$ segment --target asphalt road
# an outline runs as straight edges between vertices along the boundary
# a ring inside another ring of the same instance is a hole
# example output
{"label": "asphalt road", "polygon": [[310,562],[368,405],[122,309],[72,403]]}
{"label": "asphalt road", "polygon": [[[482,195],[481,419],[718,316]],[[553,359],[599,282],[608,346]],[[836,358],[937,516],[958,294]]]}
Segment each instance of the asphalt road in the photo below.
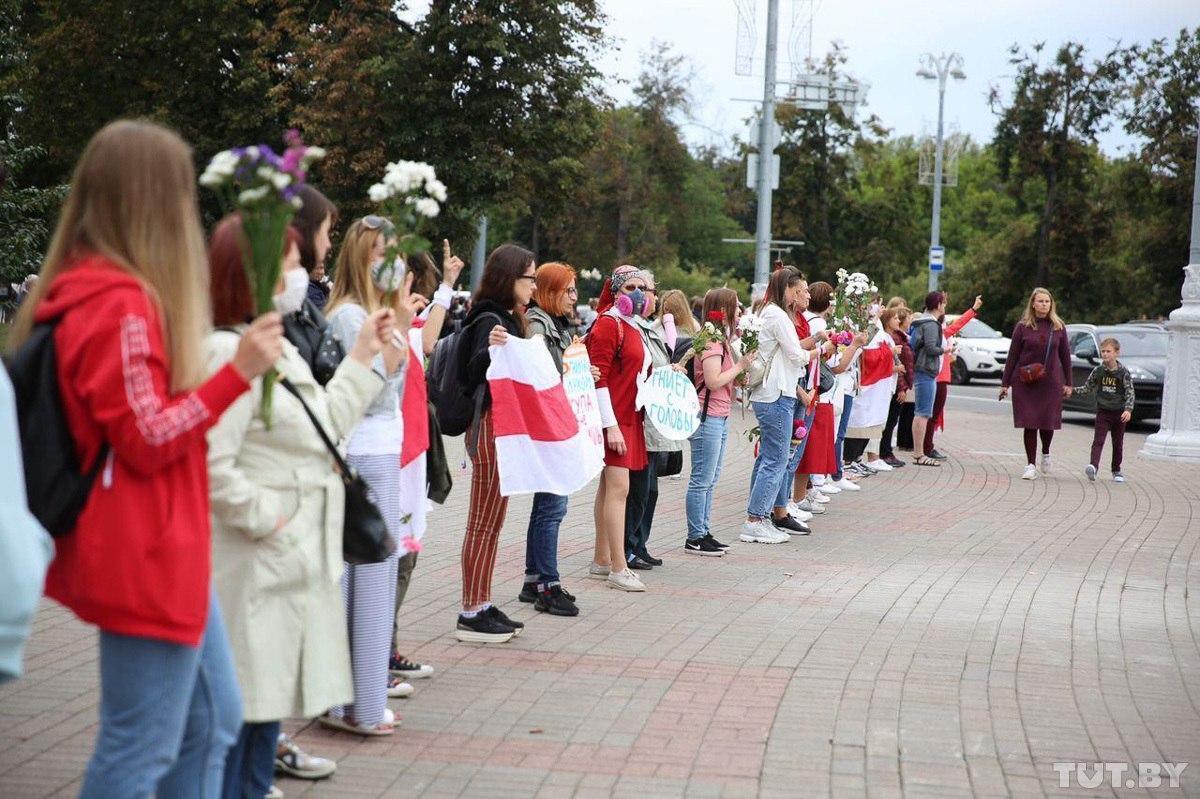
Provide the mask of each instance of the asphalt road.
{"label": "asphalt road", "polygon": [[[1011,416],[1011,405],[1009,399],[1002,402],[997,399],[999,390],[999,380],[973,379],[969,385],[951,385],[947,402],[950,407],[957,410],[998,414]],[[1066,424],[1086,426],[1092,426],[1094,417],[1090,414],[1065,411],[1063,417]],[[1129,424],[1128,431],[1150,434],[1159,430],[1158,419]]]}

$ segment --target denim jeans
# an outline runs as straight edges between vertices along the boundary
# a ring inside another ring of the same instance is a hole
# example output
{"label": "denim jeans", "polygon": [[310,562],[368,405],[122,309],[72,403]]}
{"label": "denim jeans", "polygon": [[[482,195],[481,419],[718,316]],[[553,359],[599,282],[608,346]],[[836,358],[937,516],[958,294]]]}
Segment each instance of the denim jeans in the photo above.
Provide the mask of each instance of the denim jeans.
{"label": "denim jeans", "polygon": [[761,433],[759,452],[752,473],[747,515],[758,518],[768,517],[787,477],[794,414],[797,401],[794,396],[783,394],[773,402],[751,402]]}
{"label": "denim jeans", "polygon": [[[777,495],[775,507],[785,508],[790,500],[793,482],[809,440],[808,434],[792,449],[786,476]],[[802,419],[807,430],[811,430],[815,414],[815,405],[810,409],[797,400],[793,421]]]}
{"label": "denim jeans", "polygon": [[625,551],[627,559],[646,550],[659,495],[657,472],[660,453],[652,451],[648,453],[648,460],[646,470],[630,472],[630,486],[626,506],[625,537]]}
{"label": "denim jeans", "polygon": [[208,621],[200,645],[196,647],[102,631],[100,635],[100,688],[99,731],[80,794],[81,799],[148,797],[153,795],[202,799],[216,799],[222,792],[226,754],[236,740],[241,722],[241,697],[234,666],[216,596],[210,598]]}
{"label": "denim jeans", "polygon": [[691,469],[685,500],[688,540],[698,540],[710,533],[710,524],[713,495],[720,473],[728,437],[728,417],[707,416],[689,439],[691,451]]}
{"label": "denim jeans", "polygon": [[259,723],[243,723],[235,745],[230,749],[226,760],[223,799],[262,799],[270,789],[273,782],[275,757],[281,726],[279,721]]}
{"label": "denim jeans", "polygon": [[547,588],[559,583],[557,553],[560,525],[567,511],[568,497],[549,493],[538,492],[534,496],[527,533],[525,582],[534,582]]}
{"label": "denim jeans", "polygon": [[835,456],[837,469],[832,478],[835,481],[842,479],[843,475],[843,447],[854,398],[848,395],[844,397],[844,403],[842,413],[840,417],[835,443]]}

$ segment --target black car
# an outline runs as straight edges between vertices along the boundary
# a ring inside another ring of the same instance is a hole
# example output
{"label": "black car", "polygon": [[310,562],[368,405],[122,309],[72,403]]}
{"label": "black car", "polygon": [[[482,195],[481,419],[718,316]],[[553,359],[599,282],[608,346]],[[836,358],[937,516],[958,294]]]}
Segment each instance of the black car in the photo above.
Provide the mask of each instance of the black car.
{"label": "black car", "polygon": [[[1074,386],[1082,385],[1096,366],[1100,364],[1099,347],[1101,340],[1114,337],[1120,344],[1119,361],[1129,370],[1134,381],[1136,397],[1133,420],[1160,419],[1169,334],[1162,325],[1151,323],[1136,323],[1105,326],[1097,326],[1086,324],[1072,324],[1067,326],[1068,340],[1072,355],[1072,376]],[[1094,413],[1096,406],[1095,394],[1087,396],[1074,396],[1063,401],[1064,410]]]}

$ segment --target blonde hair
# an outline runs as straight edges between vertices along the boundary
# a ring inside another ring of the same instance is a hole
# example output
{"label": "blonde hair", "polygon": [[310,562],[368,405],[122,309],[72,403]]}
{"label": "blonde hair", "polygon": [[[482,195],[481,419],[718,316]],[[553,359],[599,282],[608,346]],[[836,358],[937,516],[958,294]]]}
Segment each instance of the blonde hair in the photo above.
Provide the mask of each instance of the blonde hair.
{"label": "blonde hair", "polygon": [[1052,326],[1052,330],[1063,330],[1066,326],[1056,312],[1056,303],[1052,294],[1045,288],[1038,287],[1033,289],[1027,303],[1020,323],[1032,328],[1037,328],[1037,319],[1033,305],[1035,298],[1040,294],[1046,295],[1051,302],[1048,318]]}
{"label": "blonde hair", "polygon": [[672,313],[677,329],[690,335],[697,333],[700,329],[700,325],[696,320],[691,309],[691,303],[686,295],[679,289],[667,291],[660,300],[660,319],[663,314]]}
{"label": "blonde hair", "polygon": [[375,285],[371,270],[371,255],[377,241],[386,231],[380,228],[371,229],[361,219],[355,221],[346,232],[335,266],[333,287],[324,312],[328,315],[341,304],[352,303],[360,305],[370,314],[383,307],[381,293]]}
{"label": "blonde hair", "polygon": [[69,193],[64,203],[37,282],[15,320],[8,346],[13,350],[25,341],[32,328],[35,309],[69,261],[82,253],[95,252],[141,281],[157,307],[168,354],[171,392],[178,393],[198,386],[206,374],[204,343],[211,326],[208,266],[198,209],[191,149],[176,132],[149,121],[121,120],[108,124],[92,137],[75,167]]}

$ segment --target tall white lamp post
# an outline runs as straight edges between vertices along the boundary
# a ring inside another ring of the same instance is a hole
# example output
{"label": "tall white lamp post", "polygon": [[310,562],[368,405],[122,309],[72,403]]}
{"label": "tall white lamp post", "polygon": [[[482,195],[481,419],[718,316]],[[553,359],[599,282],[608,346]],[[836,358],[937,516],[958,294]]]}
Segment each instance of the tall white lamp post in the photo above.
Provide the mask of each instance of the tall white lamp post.
{"label": "tall white lamp post", "polygon": [[937,290],[939,275],[944,265],[943,251],[940,245],[940,217],[943,176],[944,134],[944,98],[948,77],[957,80],[965,80],[965,75],[962,70],[964,64],[962,56],[956,52],[936,57],[929,53],[923,54],[920,59],[921,67],[916,74],[923,79],[938,81],[939,93],[935,162],[933,181],[933,204],[929,259],[929,269],[928,288],[930,292]]}

